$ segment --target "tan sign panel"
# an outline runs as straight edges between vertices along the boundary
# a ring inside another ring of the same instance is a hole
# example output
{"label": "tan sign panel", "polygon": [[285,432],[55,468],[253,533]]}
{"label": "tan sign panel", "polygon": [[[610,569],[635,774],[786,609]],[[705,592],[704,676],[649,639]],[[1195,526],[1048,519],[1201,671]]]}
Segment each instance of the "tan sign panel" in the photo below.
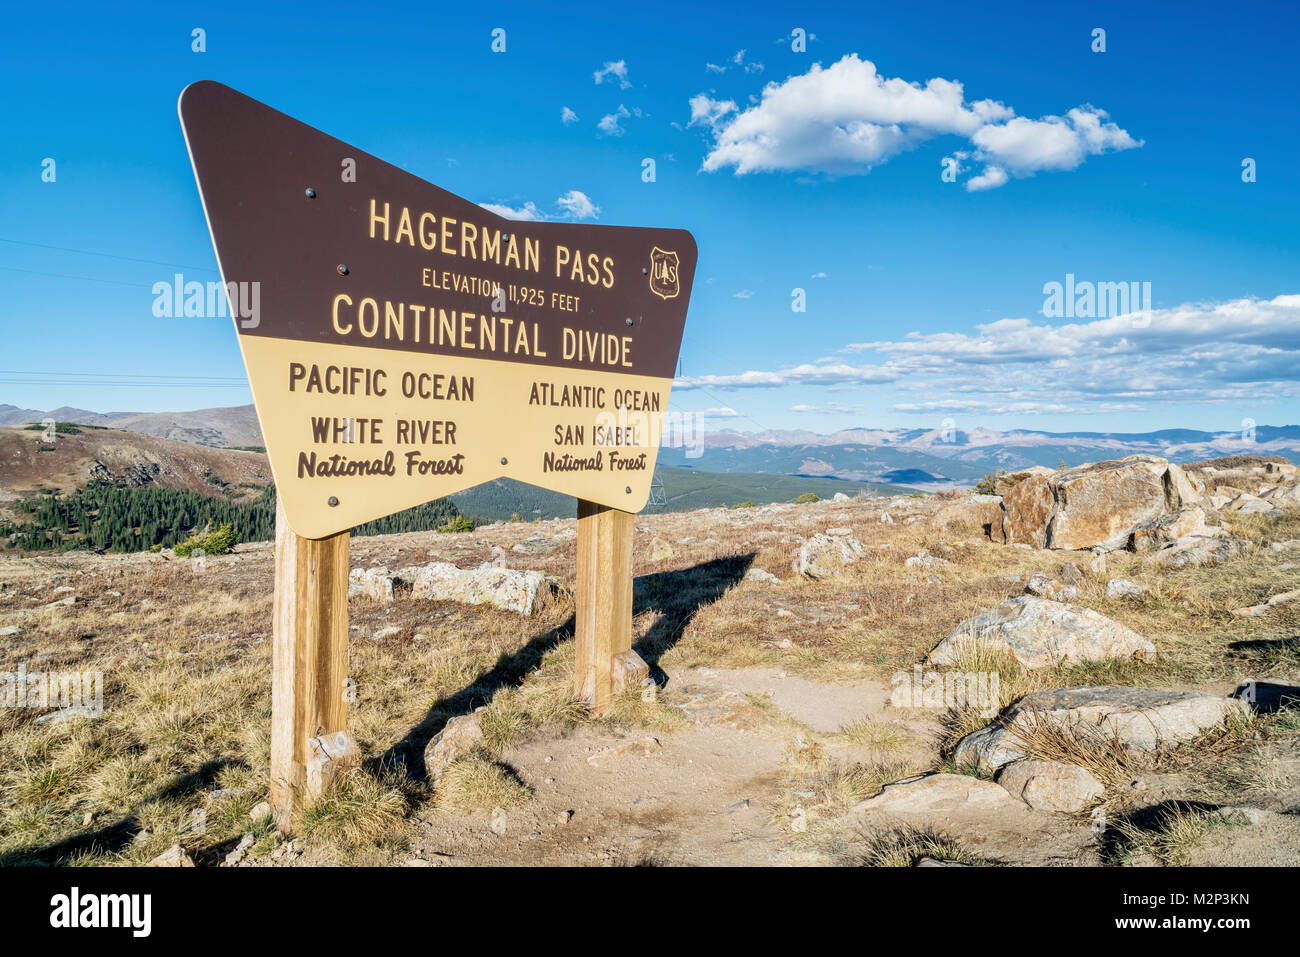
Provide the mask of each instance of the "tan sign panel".
{"label": "tan sign panel", "polygon": [[634,513],[646,505],[696,263],[696,243],[686,230],[509,221],[219,84],[203,80],[182,91],[179,110],[280,498],[293,530],[314,539],[503,476]]}

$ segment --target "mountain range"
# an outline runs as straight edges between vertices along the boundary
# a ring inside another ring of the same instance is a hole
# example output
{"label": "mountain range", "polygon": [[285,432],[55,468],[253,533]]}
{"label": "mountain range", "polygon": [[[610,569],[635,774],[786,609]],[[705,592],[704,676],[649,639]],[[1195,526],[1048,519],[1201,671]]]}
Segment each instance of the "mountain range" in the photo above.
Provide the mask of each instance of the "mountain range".
{"label": "mountain range", "polygon": [[[1156,454],[1180,463],[1233,454],[1278,455],[1300,461],[1300,425],[1257,426],[1252,431],[1216,432],[1188,429],[1170,429],[1141,433],[1081,432],[1054,433],[1036,430],[857,428],[822,434],[806,430],[720,431],[704,436],[698,456],[680,448],[662,448],[659,461],[665,466],[715,472],[740,472],[813,476],[930,489],[969,484],[998,469],[1010,471],[1036,465],[1074,465],[1140,453]],[[99,413],[68,407],[41,411],[0,404],[0,425],[23,425],[48,419],[114,428],[215,447],[260,447],[263,442],[253,405],[174,412],[146,413],[121,412]]]}

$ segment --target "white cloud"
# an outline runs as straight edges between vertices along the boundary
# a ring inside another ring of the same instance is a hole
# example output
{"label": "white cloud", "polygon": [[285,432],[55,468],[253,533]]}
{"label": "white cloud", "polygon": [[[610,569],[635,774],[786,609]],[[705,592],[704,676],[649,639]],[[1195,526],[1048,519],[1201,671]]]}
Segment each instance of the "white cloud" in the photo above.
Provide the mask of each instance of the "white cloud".
{"label": "white cloud", "polygon": [[506,205],[491,203],[479,203],[481,207],[507,219],[523,221],[540,221],[545,218],[533,202],[527,202],[521,207],[513,208]]}
{"label": "white cloud", "polygon": [[622,120],[630,117],[635,114],[639,116],[639,111],[630,111],[621,103],[616,112],[604,115],[597,124],[598,131],[603,135],[616,136],[622,136],[626,130],[620,125]]}
{"label": "white cloud", "polygon": [[579,118],[575,111],[566,106],[562,108],[561,115],[561,122],[565,125],[569,125],[578,122]]}
{"label": "white cloud", "polygon": [[572,189],[556,199],[554,205],[558,211],[555,215],[549,216],[541,211],[535,203],[529,201],[518,207],[494,203],[479,203],[481,207],[508,219],[523,221],[545,221],[549,219],[593,219],[598,216],[600,209],[583,191]]}
{"label": "white cloud", "polygon": [[711,63],[706,63],[706,71],[717,73],[725,73],[727,67]]}
{"label": "white cloud", "polygon": [[740,374],[681,377],[674,382],[674,388],[682,389],[703,388],[770,388],[794,385],[837,385],[891,382],[895,374],[877,366],[853,366],[840,362],[820,364],[808,363],[776,371],[748,371]]}
{"label": "white cloud", "polygon": [[827,278],[827,274],[823,271],[819,271],[811,275],[811,278],[816,279],[822,279]]}
{"label": "white cloud", "polygon": [[754,295],[753,291],[745,289],[747,290],[741,290],[733,294],[733,298],[744,300],[750,299]]}
{"label": "white cloud", "polygon": [[1002,415],[1121,413],[1163,408],[1176,403],[1234,403],[1250,409],[1261,402],[1300,397],[1300,295],[1282,295],[1271,300],[1243,299],[1214,303],[1188,303],[1147,313],[1068,323],[1009,318],[976,326],[974,333],[940,332],[848,345],[847,354],[878,354],[880,363],[855,365],[833,357],[782,369],[683,378],[678,388],[777,388],[799,384],[837,389],[884,385],[923,397],[892,404],[894,412],[929,414],[939,412]]}
{"label": "white cloud", "polygon": [[599,212],[599,207],[584,193],[575,189],[567,192],[556,200],[556,204],[569,218],[578,219],[595,219]]}
{"label": "white cloud", "polygon": [[968,183],[967,189],[988,189],[1039,171],[1074,169],[1089,156],[1143,145],[1107,119],[1107,113],[1087,105],[1070,110],[1065,117],[1049,116],[1036,120],[1016,116],[1013,109],[991,98],[967,102],[961,82],[934,77],[922,84],[879,75],[874,64],[851,53],[829,67],[815,64],[807,73],[767,84],[758,103],[740,112],[731,101],[717,101],[702,93],[690,99],[691,123],[710,127],[715,138],[702,166],[707,172],[730,167],[738,174],[779,171],[810,171],[831,174],[861,174],[934,136],[953,135],[965,138],[974,148],[970,155],[986,167]]}
{"label": "white cloud", "polygon": [[704,94],[699,94],[689,99],[691,116],[688,126],[699,125],[715,127],[722,118],[738,110],[736,103],[731,100],[715,100]]}
{"label": "white cloud", "polygon": [[618,84],[621,89],[628,89],[631,85],[628,76],[627,64],[623,59],[615,62],[606,61],[601,69],[595,71],[593,75],[596,84],[600,85],[607,79]]}

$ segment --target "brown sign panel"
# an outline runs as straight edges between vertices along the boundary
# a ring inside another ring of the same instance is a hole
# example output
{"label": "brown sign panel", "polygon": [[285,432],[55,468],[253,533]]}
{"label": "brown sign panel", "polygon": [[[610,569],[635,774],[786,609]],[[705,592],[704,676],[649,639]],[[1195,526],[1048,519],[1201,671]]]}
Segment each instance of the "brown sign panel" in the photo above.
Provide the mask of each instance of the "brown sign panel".
{"label": "brown sign panel", "polygon": [[647,500],[696,264],[696,243],[686,230],[509,221],[213,81],[201,81],[182,91],[179,110],[280,497],[293,530],[313,539],[503,476],[627,511],[639,511]]}

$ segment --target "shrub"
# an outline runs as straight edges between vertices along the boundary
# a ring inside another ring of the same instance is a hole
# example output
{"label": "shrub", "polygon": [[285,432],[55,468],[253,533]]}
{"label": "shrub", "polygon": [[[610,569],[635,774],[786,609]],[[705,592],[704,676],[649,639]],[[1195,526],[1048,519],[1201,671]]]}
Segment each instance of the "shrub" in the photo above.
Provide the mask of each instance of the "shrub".
{"label": "shrub", "polygon": [[992,474],[987,474],[979,481],[975,487],[975,493],[991,495],[996,494],[996,486],[999,479],[1007,473],[1004,470],[998,469]]}
{"label": "shrub", "polygon": [[794,504],[808,504],[820,501],[820,497],[816,494],[812,492],[807,492],[800,495],[794,500]]}
{"label": "shrub", "polygon": [[463,515],[458,515],[447,523],[437,527],[436,531],[440,533],[455,533],[473,531],[476,526],[474,521]]}
{"label": "shrub", "polygon": [[188,539],[177,544],[173,550],[178,557],[188,557],[197,549],[201,549],[202,553],[208,555],[219,555],[229,553],[238,541],[238,537],[231,524],[225,524],[214,530],[209,530],[191,535]]}

